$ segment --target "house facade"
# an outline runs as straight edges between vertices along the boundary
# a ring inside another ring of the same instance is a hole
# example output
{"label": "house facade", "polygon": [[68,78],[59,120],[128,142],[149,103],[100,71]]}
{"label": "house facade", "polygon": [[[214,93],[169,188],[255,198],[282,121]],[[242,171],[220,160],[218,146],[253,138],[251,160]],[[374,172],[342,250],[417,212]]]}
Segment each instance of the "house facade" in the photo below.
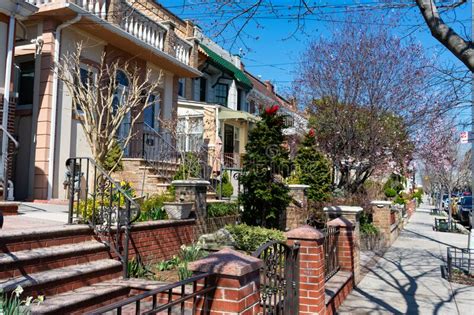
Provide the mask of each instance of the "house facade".
{"label": "house facade", "polygon": [[[242,165],[242,156],[245,152],[249,131],[258,118],[249,112],[247,98],[253,87],[252,83],[245,74],[240,58],[231,54],[203,34],[196,26],[195,31],[196,36],[199,40],[198,69],[202,72],[202,76],[193,80],[193,93],[190,98],[185,95],[178,100],[178,116],[181,122],[182,137],[181,146],[184,150],[197,150],[203,143],[209,153],[209,157],[215,174],[220,174],[221,168],[240,169]],[[204,130],[200,136],[200,129]]]}
{"label": "house facade", "polygon": [[[90,148],[85,138],[78,113],[73,110],[71,95],[54,74],[54,65],[68,54],[74,52],[78,43],[82,43],[81,63],[86,71],[100,64],[101,57],[105,53],[110,60],[131,61],[143,72],[151,70],[152,78],[160,79],[160,91],[146,113],[131,113],[140,116],[137,133],[141,134],[145,128],[159,129],[160,121],[171,120],[177,116],[177,105],[180,81],[200,76],[201,72],[197,68],[198,61],[197,44],[192,23],[180,19],[172,13],[153,1],[99,0],[27,0],[31,4],[37,6],[40,10],[25,22],[26,32],[35,42],[17,46],[15,61],[18,74],[15,90],[21,96],[16,108],[15,133],[23,149],[16,156],[13,175],[16,188],[16,200],[66,199],[67,191],[63,184],[66,172],[65,160],[73,156],[91,156]],[[127,157],[143,156],[143,143],[124,148]]]}
{"label": "house facade", "polygon": [[[23,21],[39,9],[25,1],[4,0],[0,2],[0,107],[2,115],[1,128],[0,132],[1,136],[0,167],[0,178],[3,188],[2,194],[4,199],[8,199],[13,198],[12,175],[12,159],[16,150],[18,145],[14,137],[14,125],[16,106],[18,96],[13,90],[13,85],[16,78],[14,69],[15,47],[18,42],[23,42],[28,41],[27,33]],[[9,193],[6,192],[5,186],[9,186]]]}

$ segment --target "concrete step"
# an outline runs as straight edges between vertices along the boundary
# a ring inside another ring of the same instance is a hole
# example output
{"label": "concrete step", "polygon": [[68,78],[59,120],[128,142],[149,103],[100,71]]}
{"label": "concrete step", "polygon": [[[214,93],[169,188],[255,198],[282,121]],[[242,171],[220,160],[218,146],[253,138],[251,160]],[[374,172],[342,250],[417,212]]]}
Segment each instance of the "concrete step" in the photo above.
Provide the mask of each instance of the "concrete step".
{"label": "concrete step", "polygon": [[50,296],[55,295],[82,287],[117,278],[121,275],[122,265],[119,261],[111,259],[104,259],[87,263],[68,266],[35,273],[27,274],[17,277],[8,280],[0,283],[0,288],[5,292],[11,292],[20,284],[25,291],[24,296],[35,296],[39,295]]}
{"label": "concrete step", "polygon": [[108,250],[108,246],[97,241],[90,241],[80,243],[38,248],[8,253],[0,253],[0,279],[13,278],[26,273],[31,273],[49,270],[56,268],[94,261],[97,260],[111,258]]}
{"label": "concrete step", "polygon": [[82,242],[94,240],[94,234],[92,229],[87,225],[66,225],[62,226],[52,226],[33,229],[17,230],[4,231],[0,230],[0,252],[7,253],[45,247],[69,244],[76,244]]}
{"label": "concrete step", "polygon": [[119,300],[127,298],[130,291],[128,284],[121,284],[118,280],[114,279],[76,289],[45,298],[45,301],[39,305],[35,305],[31,308],[32,314],[82,314],[89,310],[97,309],[102,306],[111,304]]}

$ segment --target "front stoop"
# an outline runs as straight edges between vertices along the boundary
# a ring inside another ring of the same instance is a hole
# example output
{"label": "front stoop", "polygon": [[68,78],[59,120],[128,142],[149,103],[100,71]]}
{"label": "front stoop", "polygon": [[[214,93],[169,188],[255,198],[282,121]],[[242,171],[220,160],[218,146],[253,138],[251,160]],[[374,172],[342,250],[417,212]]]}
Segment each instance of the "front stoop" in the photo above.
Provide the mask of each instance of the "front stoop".
{"label": "front stoop", "polygon": [[[45,300],[42,304],[33,306],[32,314],[80,314],[117,301],[129,297],[134,288],[130,283],[121,281],[122,271],[122,263],[112,258],[109,247],[96,239],[91,228],[82,225],[41,228],[34,230],[6,231],[0,231],[0,289],[9,294],[19,285],[24,289],[23,297],[45,295]],[[155,287],[163,283],[154,283]]]}
{"label": "front stoop", "polygon": [[156,162],[161,171],[158,171],[153,167],[144,159],[135,159],[127,158],[122,160],[123,170],[114,173],[114,178],[117,180],[124,180],[131,183],[133,188],[142,195],[162,193],[166,191],[174,177],[178,168],[178,164],[171,162]]}
{"label": "front stoop", "polygon": [[5,216],[14,215],[18,215],[19,202],[7,201],[0,201],[0,210]]}

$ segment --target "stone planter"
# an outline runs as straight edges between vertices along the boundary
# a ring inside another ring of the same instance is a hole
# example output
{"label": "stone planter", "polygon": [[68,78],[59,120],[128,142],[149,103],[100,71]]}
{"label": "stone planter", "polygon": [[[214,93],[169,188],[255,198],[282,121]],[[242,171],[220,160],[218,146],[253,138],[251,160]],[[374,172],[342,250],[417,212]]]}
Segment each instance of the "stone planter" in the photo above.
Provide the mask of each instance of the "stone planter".
{"label": "stone planter", "polygon": [[185,219],[189,218],[194,203],[190,202],[185,203],[183,202],[164,202],[163,207],[168,215],[169,219]]}

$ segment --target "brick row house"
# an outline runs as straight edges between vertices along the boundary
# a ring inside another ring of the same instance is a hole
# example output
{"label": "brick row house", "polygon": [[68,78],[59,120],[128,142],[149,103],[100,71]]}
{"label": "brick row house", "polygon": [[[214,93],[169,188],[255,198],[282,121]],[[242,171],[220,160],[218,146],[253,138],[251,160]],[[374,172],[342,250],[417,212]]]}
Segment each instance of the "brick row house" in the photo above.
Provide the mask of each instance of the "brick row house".
{"label": "brick row house", "polygon": [[[289,117],[297,117],[298,125],[288,126],[287,132],[305,129],[306,121],[293,104],[277,94],[269,82],[265,82],[246,71],[240,57],[231,54],[205,35],[200,28],[189,21],[183,20],[153,0],[130,1],[126,0],[27,0],[23,2],[31,11],[31,15],[22,22],[22,39],[16,41],[11,84],[11,94],[19,96],[10,117],[12,134],[21,146],[9,165],[10,177],[15,184],[15,200],[34,200],[67,199],[67,189],[63,184],[66,178],[66,159],[75,156],[92,156],[81,125],[80,114],[74,112],[71,95],[54,74],[54,65],[75,51],[78,42],[82,43],[81,66],[86,73],[98,65],[104,51],[110,59],[131,60],[144,71],[151,70],[153,79],[161,75],[160,92],[153,100],[153,104],[143,113],[130,113],[139,117],[134,138],[125,151],[122,171],[115,174],[116,178],[130,181],[139,194],[155,193],[168,187],[180,163],[179,156],[184,152],[197,152],[205,148],[207,163],[211,171],[208,177],[219,178],[223,168],[240,169],[249,131],[257,121],[259,108],[278,103]],[[126,130],[128,122],[126,118],[122,128]]]}
{"label": "brick row house", "polygon": [[[156,120],[169,120],[176,116],[177,102],[180,79],[197,77],[201,74],[197,68],[197,44],[194,38],[192,24],[182,20],[153,1],[130,2],[125,0],[27,0],[40,9],[24,23],[29,37],[36,42],[17,46],[15,53],[15,61],[17,72],[17,79],[14,89],[21,96],[16,108],[15,135],[23,148],[16,156],[13,175],[16,188],[16,199],[25,200],[66,199],[66,190],[63,185],[66,171],[65,160],[72,156],[92,156],[77,114],[73,111],[72,100],[67,90],[52,72],[54,64],[76,49],[77,43],[82,42],[84,47],[81,56],[85,71],[92,65],[98,64],[104,51],[109,58],[134,61],[142,70],[151,69],[153,78],[161,77],[160,95],[156,96],[154,104],[147,109],[154,113],[131,113],[143,116],[141,126],[154,125]],[[141,147],[139,144],[126,149],[126,156],[138,157],[144,152],[133,152],[134,147]],[[123,121],[123,128],[127,128],[127,121]]]}

